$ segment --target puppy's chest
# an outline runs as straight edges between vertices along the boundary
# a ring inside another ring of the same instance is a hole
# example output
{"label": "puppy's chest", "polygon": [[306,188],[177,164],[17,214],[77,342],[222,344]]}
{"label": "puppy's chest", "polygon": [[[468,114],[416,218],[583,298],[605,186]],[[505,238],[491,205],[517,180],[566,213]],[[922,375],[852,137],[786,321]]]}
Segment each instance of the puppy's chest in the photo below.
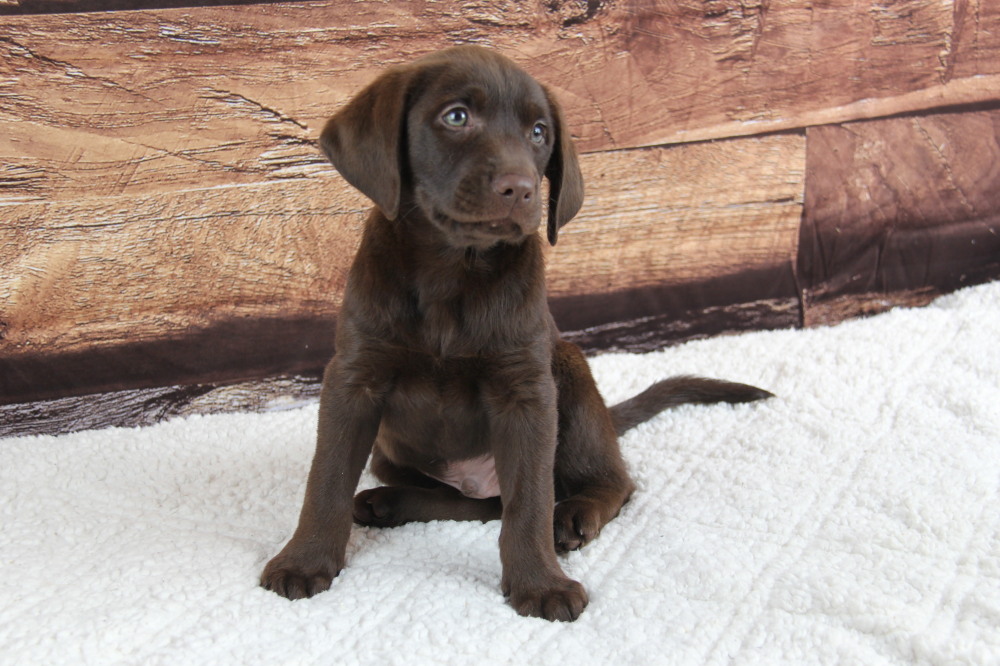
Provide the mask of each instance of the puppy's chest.
{"label": "puppy's chest", "polygon": [[490,363],[484,359],[474,357],[445,359],[414,351],[396,365],[391,386],[385,400],[385,417],[398,426],[421,425],[424,429],[435,428],[457,429],[475,427],[482,408],[482,397],[486,383],[490,381]]}
{"label": "puppy's chest", "polygon": [[514,258],[504,262],[501,256],[461,262],[433,270],[410,270],[410,278],[404,282],[409,306],[397,330],[404,331],[418,345],[437,357],[461,356],[466,357],[525,345],[524,335],[532,335],[546,306],[543,288],[533,288],[532,285],[544,284],[544,278],[530,262],[525,262],[520,248],[508,248]]}
{"label": "puppy's chest", "polygon": [[457,298],[418,305],[417,318],[410,325],[412,337],[426,352],[438,358],[477,356],[494,347],[508,335],[498,316],[500,307],[493,312],[474,299],[459,297]]}

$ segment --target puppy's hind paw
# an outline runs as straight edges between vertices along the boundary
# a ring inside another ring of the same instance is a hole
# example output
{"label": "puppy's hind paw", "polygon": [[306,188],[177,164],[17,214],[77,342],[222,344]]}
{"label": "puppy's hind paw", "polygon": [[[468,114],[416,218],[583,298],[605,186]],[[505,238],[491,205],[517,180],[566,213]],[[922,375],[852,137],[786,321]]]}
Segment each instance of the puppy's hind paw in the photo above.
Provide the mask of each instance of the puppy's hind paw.
{"label": "puppy's hind paw", "polygon": [[554,515],[554,537],[556,552],[561,554],[581,548],[597,537],[601,529],[602,524],[600,512],[594,502],[583,499],[570,498],[556,505]]}
{"label": "puppy's hind paw", "polygon": [[390,487],[378,487],[358,493],[354,499],[353,519],[356,524],[364,526],[385,527],[395,527],[408,522],[399,517],[399,506],[402,493],[401,489]]}

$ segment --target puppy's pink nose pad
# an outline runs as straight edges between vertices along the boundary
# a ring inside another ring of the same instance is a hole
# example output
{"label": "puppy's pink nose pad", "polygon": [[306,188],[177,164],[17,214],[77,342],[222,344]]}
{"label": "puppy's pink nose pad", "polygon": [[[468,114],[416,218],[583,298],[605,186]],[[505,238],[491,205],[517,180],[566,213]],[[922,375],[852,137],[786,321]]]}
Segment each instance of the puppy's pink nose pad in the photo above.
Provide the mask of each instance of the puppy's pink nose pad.
{"label": "puppy's pink nose pad", "polygon": [[514,203],[529,203],[534,195],[535,191],[535,183],[533,179],[519,174],[504,174],[494,179],[493,184],[493,190],[507,201]]}

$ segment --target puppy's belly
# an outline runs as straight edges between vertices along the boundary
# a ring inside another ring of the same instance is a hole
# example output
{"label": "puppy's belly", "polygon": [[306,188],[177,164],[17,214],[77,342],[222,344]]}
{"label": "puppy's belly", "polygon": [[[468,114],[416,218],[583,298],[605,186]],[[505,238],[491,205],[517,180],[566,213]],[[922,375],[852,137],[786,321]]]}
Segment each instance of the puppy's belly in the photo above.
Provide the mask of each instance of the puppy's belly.
{"label": "puppy's belly", "polygon": [[397,378],[396,385],[388,397],[378,438],[378,445],[388,458],[397,465],[414,468],[428,476],[457,489],[470,498],[486,498],[499,496],[500,490],[493,456],[489,449],[489,426],[484,407],[479,398],[478,378],[455,371],[441,374],[430,372],[424,375],[403,375]]}
{"label": "puppy's belly", "polygon": [[500,496],[500,489],[493,456],[489,454],[466,460],[449,462],[444,465],[443,469],[439,469],[433,472],[425,472],[430,476],[459,490],[466,496],[471,498],[482,499]]}

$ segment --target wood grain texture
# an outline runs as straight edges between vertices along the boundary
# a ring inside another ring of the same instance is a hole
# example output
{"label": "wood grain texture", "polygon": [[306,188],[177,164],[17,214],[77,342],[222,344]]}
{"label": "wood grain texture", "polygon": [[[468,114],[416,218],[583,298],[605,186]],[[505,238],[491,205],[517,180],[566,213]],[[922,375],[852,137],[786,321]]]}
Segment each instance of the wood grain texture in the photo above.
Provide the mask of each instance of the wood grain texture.
{"label": "wood grain texture", "polygon": [[293,408],[318,400],[321,384],[319,375],[305,376],[284,376],[224,385],[199,385],[173,386],[115,391],[81,397],[68,397],[25,403],[0,405],[0,438],[28,435],[59,434],[93,428],[122,427],[136,427],[154,424],[165,419],[229,411],[276,411]]}
{"label": "wood grain texture", "polygon": [[337,176],[285,184],[211,189],[140,196],[118,196],[41,204],[23,204],[2,209],[10,218],[0,229],[0,316],[6,328],[0,346],[6,353],[74,352],[81,348],[170,338],[179,331],[194,330],[221,320],[244,318],[276,318],[297,314],[320,318],[331,317],[336,310],[369,204]]}
{"label": "wood grain texture", "polygon": [[233,6],[270,3],[276,0],[0,0],[0,15],[46,14],[140,10],[228,5]]}
{"label": "wood grain texture", "polygon": [[[19,395],[49,396],[60,389],[71,392],[167,382],[229,380],[269,372],[322,367],[332,351],[332,327],[369,203],[334,173],[281,183],[7,206],[10,222],[0,228],[0,321],[3,327],[0,390],[12,399]],[[700,292],[690,286],[749,270],[783,268],[791,275],[802,208],[805,135],[789,134],[718,142],[585,155],[580,159],[588,191],[582,212],[564,231],[548,258],[550,295],[555,300],[582,295],[626,295],[623,316],[633,318],[661,313],[666,292],[678,287],[689,290],[688,308],[722,305],[718,293]],[[563,311],[561,324],[577,328],[607,324],[618,311],[603,305]],[[208,356],[198,338],[212,334],[222,337],[216,354]],[[16,379],[35,376],[38,386]],[[780,295],[793,298],[791,287]]]}
{"label": "wood grain texture", "polygon": [[553,310],[574,339],[591,348],[644,348],[733,328],[825,322],[999,275],[996,103],[1000,102],[1000,3],[984,0],[680,0],[501,2],[312,2],[161,9],[187,0],[131,0],[154,10],[31,15],[32,11],[100,9],[101,0],[1,0],[0,38],[0,402],[178,383],[227,382],[269,374],[314,371],[328,358],[345,275],[369,203],[347,186],[318,153],[315,140],[325,119],[385,67],[453,43],[481,43],[508,54],[556,91],[581,149],[588,191],[586,206],[548,257]]}
{"label": "wood grain texture", "polygon": [[[858,299],[858,314],[871,311],[875,303],[893,304],[896,292],[901,302],[910,302],[912,294],[948,290],[1000,275],[1000,110],[971,113],[946,113],[816,128],[808,131],[807,186],[798,265],[807,324],[838,320],[847,314],[841,295],[875,293],[879,298]],[[834,308],[821,306],[827,300]]]}
{"label": "wood grain texture", "polygon": [[1000,4],[978,0],[870,0],[828,0],[822,3],[669,0],[613,3],[489,3],[454,0],[447,2],[328,2],[7,17],[0,35],[0,81],[4,102],[0,110],[0,204],[267,182],[308,177],[328,169],[313,145],[323,121],[384,67],[453,43],[474,42],[500,48],[557,91],[584,152],[752,134],[1000,98]]}
{"label": "wood grain texture", "polygon": [[603,294],[655,285],[694,283],[754,268],[792,265],[795,256],[803,199],[806,142],[803,133],[585,155],[582,164],[587,191],[586,204],[577,218],[561,232],[559,243],[549,255],[549,292],[556,297],[578,294]]}
{"label": "wood grain texture", "polygon": [[[651,295],[649,299],[657,304],[656,313],[632,318],[622,316],[609,322],[572,330],[562,331],[562,337],[580,346],[585,352],[600,353],[611,351],[646,353],[688,341],[750,330],[772,330],[799,326],[801,322],[801,311],[798,297],[788,294],[787,283],[779,273],[752,273],[739,278],[750,278],[750,285],[761,287],[761,277],[773,277],[774,281],[744,301],[684,310],[684,302],[690,302],[689,290],[710,292],[715,285],[689,284],[686,289],[665,290]],[[610,303],[602,299],[574,299],[565,305],[568,311],[571,307],[575,318],[581,311],[594,310]],[[784,292],[780,297],[768,298],[761,293]],[[612,311],[623,308],[620,300],[613,303]],[[555,309],[560,309],[563,304],[557,303]],[[728,285],[735,286],[735,280]]]}
{"label": "wood grain texture", "polygon": [[[630,94],[631,110],[640,120],[630,130],[641,141],[686,141],[849,121],[928,109],[948,102],[965,103],[997,99],[1000,7],[986,0],[903,0],[885,1],[827,0],[823,2],[719,0],[696,2],[675,0],[655,3],[637,2],[630,6],[622,31],[626,47],[609,67],[618,72],[617,80],[640,86],[642,95]],[[658,99],[669,109],[669,130],[665,132],[649,99]]]}

